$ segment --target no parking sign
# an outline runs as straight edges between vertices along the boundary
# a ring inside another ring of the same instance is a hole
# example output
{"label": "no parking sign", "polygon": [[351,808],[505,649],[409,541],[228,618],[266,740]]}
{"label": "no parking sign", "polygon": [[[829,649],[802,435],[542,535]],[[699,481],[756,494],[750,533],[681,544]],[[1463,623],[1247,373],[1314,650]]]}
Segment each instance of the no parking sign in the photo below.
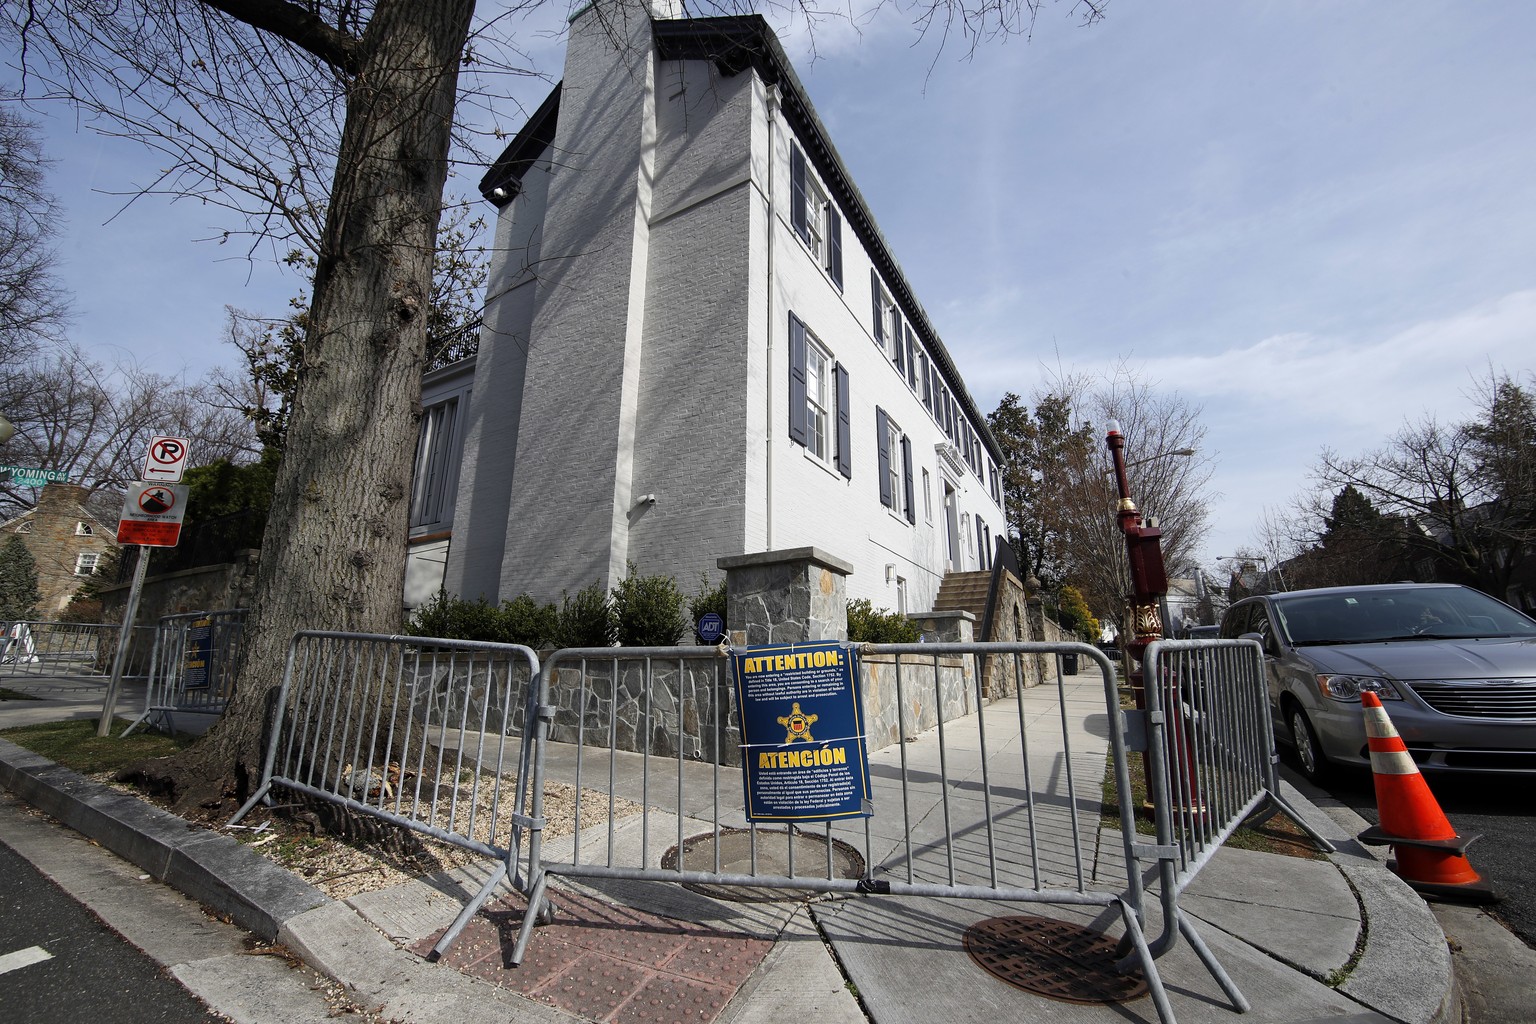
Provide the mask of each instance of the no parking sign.
{"label": "no parking sign", "polygon": [[167,436],[155,436],[151,439],[142,478],[144,482],[178,483],[182,478],[190,452],[190,445],[187,438]]}

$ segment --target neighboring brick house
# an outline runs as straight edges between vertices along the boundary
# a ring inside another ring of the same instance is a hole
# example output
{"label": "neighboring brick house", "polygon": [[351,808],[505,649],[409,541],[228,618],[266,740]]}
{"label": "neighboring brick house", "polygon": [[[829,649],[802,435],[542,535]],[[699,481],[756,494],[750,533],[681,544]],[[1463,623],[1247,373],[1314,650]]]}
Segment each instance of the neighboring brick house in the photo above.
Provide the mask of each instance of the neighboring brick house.
{"label": "neighboring brick house", "polygon": [[[666,572],[691,591],[721,556],[815,545],[854,564],[847,595],[900,611],[928,611],[946,571],[986,569],[1005,526],[998,468],[1002,456],[977,405],[889,250],[773,33],[759,16],[653,20],[630,2],[587,7],[571,21],[564,77],[492,168],[480,187],[500,211],[452,521],[433,524],[441,540],[451,528],[443,585],[463,597],[555,599],[594,581],[610,588],[633,561],[643,573]],[[424,543],[412,552],[416,591],[432,582]]]}
{"label": "neighboring brick house", "polygon": [[109,552],[116,549],[115,524],[103,523],[89,511],[86,502],[90,492],[87,488],[67,483],[48,483],[41,490],[35,507],[22,515],[0,525],[0,543],[14,535],[20,536],[36,562],[39,590],[42,597],[37,610],[41,618],[52,619],[65,609],[85,578],[93,574]]}

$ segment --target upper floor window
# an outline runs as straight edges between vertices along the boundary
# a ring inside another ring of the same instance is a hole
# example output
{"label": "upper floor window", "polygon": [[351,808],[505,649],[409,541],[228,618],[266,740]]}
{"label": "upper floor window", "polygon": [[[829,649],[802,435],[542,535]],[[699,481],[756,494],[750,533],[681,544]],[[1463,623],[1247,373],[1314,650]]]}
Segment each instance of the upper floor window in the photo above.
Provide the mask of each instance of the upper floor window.
{"label": "upper floor window", "polygon": [[911,523],[916,523],[912,452],[910,440],[901,430],[898,424],[882,408],[877,407],[876,431],[879,444],[880,497],[882,504]]}
{"label": "upper floor window", "polygon": [[75,530],[75,536],[94,536],[94,529],[92,525],[83,521],[78,521]]}
{"label": "upper floor window", "polygon": [[894,300],[881,282],[877,272],[871,268],[872,321],[873,337],[876,344],[894,361],[898,361],[897,348],[895,340],[901,336],[901,318],[899,310]]}
{"label": "upper floor window", "polygon": [[804,152],[791,142],[791,224],[813,255],[839,288],[843,285],[841,217],[823,185],[809,167]]}
{"label": "upper floor window", "polygon": [[411,509],[410,527],[422,527],[444,524],[451,520],[456,493],[457,459],[460,448],[459,395],[430,406],[423,411],[417,449]]}
{"label": "upper floor window", "polygon": [[791,439],[806,448],[808,454],[838,471],[844,477],[851,478],[850,398],[849,377],[846,368],[835,362],[830,352],[795,315],[790,314],[790,346],[789,417]]}
{"label": "upper floor window", "polygon": [[96,552],[82,552],[77,555],[74,571],[75,575],[90,575],[95,572],[99,564],[100,554]]}

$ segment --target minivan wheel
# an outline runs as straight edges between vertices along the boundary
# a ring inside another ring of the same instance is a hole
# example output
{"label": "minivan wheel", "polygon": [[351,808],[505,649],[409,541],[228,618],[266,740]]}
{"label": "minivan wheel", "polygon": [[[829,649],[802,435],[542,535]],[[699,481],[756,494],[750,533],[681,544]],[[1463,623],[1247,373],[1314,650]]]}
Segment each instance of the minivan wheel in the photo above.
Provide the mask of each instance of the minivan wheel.
{"label": "minivan wheel", "polygon": [[1299,765],[1304,776],[1316,785],[1322,783],[1329,774],[1329,764],[1313,729],[1303,709],[1294,704],[1289,711],[1288,722]]}

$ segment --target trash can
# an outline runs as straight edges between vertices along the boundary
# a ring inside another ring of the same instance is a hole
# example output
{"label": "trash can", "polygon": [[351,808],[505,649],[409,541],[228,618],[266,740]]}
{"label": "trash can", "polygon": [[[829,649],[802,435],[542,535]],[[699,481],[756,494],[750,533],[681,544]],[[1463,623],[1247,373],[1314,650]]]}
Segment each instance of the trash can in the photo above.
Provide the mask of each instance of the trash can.
{"label": "trash can", "polygon": [[1075,653],[1065,653],[1060,656],[1063,675],[1074,676],[1078,674],[1078,662],[1079,654]]}

